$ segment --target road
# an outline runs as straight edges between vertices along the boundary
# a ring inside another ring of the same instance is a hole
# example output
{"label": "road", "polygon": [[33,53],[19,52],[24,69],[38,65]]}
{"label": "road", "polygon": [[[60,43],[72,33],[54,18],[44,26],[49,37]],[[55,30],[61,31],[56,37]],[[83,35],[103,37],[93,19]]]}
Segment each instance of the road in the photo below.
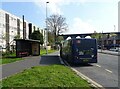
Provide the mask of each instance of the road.
{"label": "road", "polygon": [[[98,83],[104,87],[118,87],[118,56],[111,55],[98,53],[98,63],[94,64],[79,66],[81,65],[77,66],[71,66],[80,72],[94,81]],[[2,71],[2,76],[3,74],[2,78],[7,77],[11,75],[21,71],[27,68],[29,68],[33,66],[46,65],[56,64],[60,64],[59,57],[58,58],[59,52],[55,52],[57,53],[53,53],[45,56],[32,58],[33,57],[27,57],[27,59],[19,62],[12,63],[5,65],[1,66],[3,70]]]}
{"label": "road", "polygon": [[71,66],[80,72],[94,81],[98,83],[104,87],[118,87],[118,56],[111,55],[98,53],[98,63],[94,64],[85,65],[79,66]]}
{"label": "road", "polygon": [[108,88],[113,89],[118,89],[118,57],[120,56],[112,55],[108,54],[98,53],[98,63],[96,63],[85,65],[71,65],[71,67],[75,69],[84,75],[96,82],[104,87],[110,89]]}

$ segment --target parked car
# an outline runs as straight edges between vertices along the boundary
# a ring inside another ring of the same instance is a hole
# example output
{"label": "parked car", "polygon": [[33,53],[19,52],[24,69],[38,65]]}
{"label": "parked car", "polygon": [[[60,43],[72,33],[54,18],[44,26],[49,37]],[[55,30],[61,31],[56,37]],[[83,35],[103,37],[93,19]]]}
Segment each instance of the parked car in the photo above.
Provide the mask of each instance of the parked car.
{"label": "parked car", "polygon": [[102,46],[98,45],[98,49],[101,49],[101,47]]}
{"label": "parked car", "polygon": [[116,48],[110,48],[109,50],[111,51],[120,52],[120,48],[118,47],[114,47]]}
{"label": "parked car", "polygon": [[116,51],[119,52],[120,52],[120,47],[116,47]]}

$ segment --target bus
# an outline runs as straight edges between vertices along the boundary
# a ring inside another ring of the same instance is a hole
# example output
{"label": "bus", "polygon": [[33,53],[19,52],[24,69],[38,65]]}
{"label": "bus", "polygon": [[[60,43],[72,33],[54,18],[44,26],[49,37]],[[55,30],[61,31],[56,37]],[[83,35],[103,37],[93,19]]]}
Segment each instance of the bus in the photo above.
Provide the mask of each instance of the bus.
{"label": "bus", "polygon": [[97,63],[97,43],[96,39],[90,38],[71,38],[73,39],[66,40],[61,44],[60,53],[60,55],[62,59],[67,61],[68,62],[73,64],[88,63]]}

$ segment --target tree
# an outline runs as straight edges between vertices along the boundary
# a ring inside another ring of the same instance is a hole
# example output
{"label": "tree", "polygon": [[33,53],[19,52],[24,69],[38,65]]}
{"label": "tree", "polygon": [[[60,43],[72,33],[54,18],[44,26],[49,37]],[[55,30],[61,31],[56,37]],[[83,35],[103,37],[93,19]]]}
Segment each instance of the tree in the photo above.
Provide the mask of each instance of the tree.
{"label": "tree", "polygon": [[50,45],[54,43],[54,34],[52,32],[48,32],[48,41]]}
{"label": "tree", "polygon": [[30,39],[36,40],[40,40],[40,44],[43,44],[43,37],[42,32],[41,34],[39,30],[36,30],[38,31],[34,31],[30,36]]}
{"label": "tree", "polygon": [[90,36],[93,38],[97,38],[95,39],[100,40],[102,38],[102,34],[101,33],[97,33],[95,30],[94,33]]}
{"label": "tree", "polygon": [[18,33],[15,37],[14,35],[14,39],[20,39],[20,35]]}
{"label": "tree", "polygon": [[61,36],[58,36],[58,41],[56,42],[60,42],[59,43],[65,39]]}
{"label": "tree", "polygon": [[67,30],[68,30],[68,26],[65,21],[66,21],[66,18],[65,18],[60,15],[53,15],[55,14],[51,15],[48,19],[47,17],[47,26],[50,31],[54,33],[54,39],[55,43],[58,36],[58,34],[63,32]]}
{"label": "tree", "polygon": [[110,33],[110,37],[116,37],[117,35],[118,34]]}
{"label": "tree", "polygon": [[[55,44],[54,41],[54,33],[50,32],[48,32],[48,41],[50,46],[51,44],[51,46]],[[62,36],[58,36],[56,42],[56,43],[60,43],[63,39],[64,40]]]}
{"label": "tree", "polygon": [[1,43],[5,42],[3,41],[6,40],[6,36],[2,31],[2,37],[1,35],[2,41]]}
{"label": "tree", "polygon": [[90,36],[93,38],[97,39],[98,44],[99,46],[101,43],[101,46],[103,42],[102,38],[103,40],[103,34],[101,33],[97,33],[95,30],[94,33]]}

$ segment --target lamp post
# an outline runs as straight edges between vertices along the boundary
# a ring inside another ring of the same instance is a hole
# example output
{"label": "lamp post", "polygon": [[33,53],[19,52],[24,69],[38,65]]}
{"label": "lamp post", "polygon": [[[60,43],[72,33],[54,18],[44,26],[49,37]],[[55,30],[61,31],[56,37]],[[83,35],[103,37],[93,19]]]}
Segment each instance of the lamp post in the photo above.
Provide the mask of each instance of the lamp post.
{"label": "lamp post", "polygon": [[46,54],[48,54],[47,44],[48,42],[48,34],[47,21],[47,4],[50,2],[46,2]]}
{"label": "lamp post", "polygon": [[[114,39],[113,44],[114,42],[114,47],[115,49],[116,39],[115,41],[115,36],[114,34]],[[115,24],[114,26],[114,32],[115,30]]]}
{"label": "lamp post", "polygon": [[102,32],[101,43],[101,53],[103,49],[103,30]]}

